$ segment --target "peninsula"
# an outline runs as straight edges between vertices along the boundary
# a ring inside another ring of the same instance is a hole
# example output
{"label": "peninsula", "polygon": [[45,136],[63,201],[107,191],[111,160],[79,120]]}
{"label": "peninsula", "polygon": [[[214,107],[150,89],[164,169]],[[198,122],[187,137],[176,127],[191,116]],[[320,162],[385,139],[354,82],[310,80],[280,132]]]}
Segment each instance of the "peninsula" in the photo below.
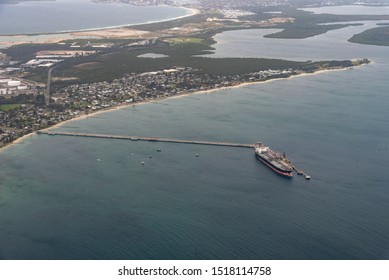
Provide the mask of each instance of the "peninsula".
{"label": "peninsula", "polygon": [[[339,20],[338,16],[313,15],[293,8],[280,7],[280,13],[272,13],[273,7],[257,5],[236,7],[232,0],[227,6],[214,6],[219,2],[201,0],[199,5],[186,7],[197,10],[192,16],[165,22],[104,30],[72,33],[75,39],[62,39],[42,44],[31,43],[12,45],[0,52],[0,146],[6,145],[23,136],[81,116],[85,116],[104,110],[146,102],[154,102],[166,98],[259,82],[330,70],[344,69],[369,63],[369,59],[361,59],[333,61],[289,61],[277,59],[247,58],[212,58],[203,55],[212,53],[215,34],[228,30],[255,28],[284,27],[284,32],[280,36],[304,38],[336,28],[342,28],[350,25],[329,25],[325,30],[317,24]],[[302,28],[297,36],[295,32],[304,17],[309,27],[306,33]],[[342,17],[342,22],[355,20],[354,16]],[[167,1],[159,1],[158,4],[167,4]],[[383,17],[371,16],[370,20]],[[137,1],[126,1],[132,5]]]}
{"label": "peninsula", "polygon": [[311,63],[303,63],[297,68],[280,69],[276,70],[271,69],[243,74],[231,75],[223,75],[201,74],[201,70],[188,67],[176,67],[153,72],[137,73],[130,73],[111,82],[101,82],[70,85],[54,92],[51,97],[50,102],[43,103],[44,98],[36,104],[25,104],[18,106],[0,105],[1,112],[0,125],[0,142],[2,146],[6,145],[23,136],[74,118],[86,116],[100,111],[143,102],[153,102],[169,97],[186,95],[192,93],[209,91],[224,88],[233,87],[249,83],[264,82],[272,79],[287,78],[305,73],[314,73],[320,71],[342,69],[369,63],[368,59],[357,59],[353,60]]}

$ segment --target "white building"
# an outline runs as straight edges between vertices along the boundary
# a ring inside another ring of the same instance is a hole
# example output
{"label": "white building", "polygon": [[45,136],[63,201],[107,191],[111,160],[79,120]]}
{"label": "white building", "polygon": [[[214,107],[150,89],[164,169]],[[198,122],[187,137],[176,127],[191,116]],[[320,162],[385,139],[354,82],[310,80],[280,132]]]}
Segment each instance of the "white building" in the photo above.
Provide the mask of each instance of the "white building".
{"label": "white building", "polygon": [[21,82],[20,81],[12,80],[10,81],[8,81],[7,85],[10,87],[16,87],[21,85]]}
{"label": "white building", "polygon": [[6,95],[7,93],[7,88],[0,87],[0,95]]}
{"label": "white building", "polygon": [[0,78],[0,84],[6,84],[10,81],[12,81],[12,79],[6,78]]}

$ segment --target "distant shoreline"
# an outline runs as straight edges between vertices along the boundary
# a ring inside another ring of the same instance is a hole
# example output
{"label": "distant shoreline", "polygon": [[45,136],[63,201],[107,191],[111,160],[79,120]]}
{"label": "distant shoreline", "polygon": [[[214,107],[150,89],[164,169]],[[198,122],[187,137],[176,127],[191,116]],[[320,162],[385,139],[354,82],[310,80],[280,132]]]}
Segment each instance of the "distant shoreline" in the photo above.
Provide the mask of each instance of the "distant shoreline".
{"label": "distant shoreline", "polygon": [[[190,8],[181,6],[180,8],[191,11],[188,14],[171,18],[159,20],[152,21],[148,21],[140,23],[126,24],[109,26],[83,29],[69,30],[53,32],[29,33],[2,34],[0,34],[0,50],[2,45],[3,45],[7,48],[15,45],[27,43],[57,43],[63,40],[67,39],[66,36],[74,37],[76,39],[88,36],[75,36],[71,34],[78,33],[94,31],[104,31],[112,29],[134,27],[142,25],[151,24],[155,24],[172,21],[194,16],[199,14],[202,12],[196,8]],[[12,41],[13,38],[25,38],[25,41]],[[40,38],[43,40],[39,40],[39,36],[50,36],[50,38]],[[1,40],[5,38],[10,38],[8,40]],[[38,40],[34,41],[34,37],[36,40],[38,37]]]}
{"label": "distant shoreline", "polygon": [[[151,99],[144,101],[137,102],[130,104],[121,104],[117,106],[99,110],[95,112],[87,114],[83,114],[68,120],[63,121],[43,129],[39,129],[42,131],[47,131],[52,129],[58,127],[62,126],[70,122],[78,121],[84,119],[100,114],[119,110],[125,108],[142,105],[163,100],[180,98],[193,95],[212,93],[216,91],[229,90],[227,89],[239,88],[251,85],[264,83],[275,82],[279,80],[285,80],[299,77],[316,75],[329,72],[340,71],[351,69],[362,66],[367,64],[362,64],[356,66],[341,68],[320,70],[312,72],[309,72],[292,75],[288,77],[282,78],[274,78],[263,81],[246,82],[232,86],[223,87],[212,89],[195,91],[172,96],[163,97]],[[34,132],[24,135],[7,144],[0,148],[0,153],[5,150],[12,147],[16,144],[20,144],[26,139],[36,135],[36,130]]]}

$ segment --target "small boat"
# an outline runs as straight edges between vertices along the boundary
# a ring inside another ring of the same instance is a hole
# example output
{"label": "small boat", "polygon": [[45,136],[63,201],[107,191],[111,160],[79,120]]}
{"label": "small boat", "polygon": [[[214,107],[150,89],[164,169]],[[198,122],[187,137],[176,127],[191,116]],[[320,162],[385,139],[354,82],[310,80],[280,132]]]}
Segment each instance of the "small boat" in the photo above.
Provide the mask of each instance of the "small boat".
{"label": "small boat", "polygon": [[199,157],[199,154],[194,155],[197,157]]}
{"label": "small boat", "polygon": [[161,149],[157,149],[157,152],[161,152]]}
{"label": "small boat", "polygon": [[149,155],[149,158],[152,159],[152,157],[153,156]]}
{"label": "small boat", "polygon": [[98,162],[101,162],[101,159],[97,159]]}
{"label": "small boat", "polygon": [[308,175],[304,175],[304,177],[306,180],[310,180],[311,178],[312,177]]}
{"label": "small boat", "polygon": [[142,161],[141,164],[144,165],[146,164]]}

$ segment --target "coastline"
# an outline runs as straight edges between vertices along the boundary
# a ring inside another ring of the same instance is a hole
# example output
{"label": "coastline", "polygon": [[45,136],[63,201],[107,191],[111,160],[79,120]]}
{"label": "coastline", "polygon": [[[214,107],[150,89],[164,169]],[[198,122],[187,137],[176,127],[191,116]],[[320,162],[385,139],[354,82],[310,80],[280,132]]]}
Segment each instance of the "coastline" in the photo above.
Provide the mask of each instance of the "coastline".
{"label": "coastline", "polygon": [[[0,49],[4,48],[8,48],[12,46],[17,45],[29,43],[44,44],[58,43],[64,40],[69,39],[82,39],[96,37],[106,38],[103,36],[89,36],[88,32],[96,32],[100,31],[103,32],[105,31],[122,29],[125,31],[130,27],[134,28],[137,26],[151,24],[157,24],[165,22],[173,21],[197,15],[201,13],[200,9],[194,8],[190,8],[181,6],[180,8],[190,11],[188,14],[176,17],[160,20],[148,21],[141,23],[126,24],[120,25],[103,27],[93,28],[74,30],[68,30],[55,32],[23,34],[0,34]],[[113,36],[108,38],[110,39],[117,38]],[[22,40],[13,40],[15,39],[24,39]]]}
{"label": "coastline", "polygon": [[[237,88],[264,83],[275,82],[279,80],[284,80],[307,76],[317,75],[331,72],[347,70],[362,66],[367,64],[363,64],[355,66],[342,68],[328,69],[319,70],[314,72],[310,72],[302,73],[283,78],[277,78],[269,79],[264,81],[246,82],[231,86],[217,88],[205,90],[201,90],[192,92],[188,92],[177,95],[157,98],[147,100],[130,104],[121,104],[117,106],[99,110],[88,114],[83,114],[78,116],[53,125],[43,129],[40,129],[40,131],[47,131],[57,127],[59,127],[71,122],[89,118],[97,115],[135,106],[143,105],[154,102],[171,99],[175,99],[185,97],[192,95],[205,94],[212,93],[218,91],[227,90]],[[21,144],[26,139],[36,135],[36,131],[26,134],[20,137],[0,148],[0,153],[8,148],[10,148],[17,144]]]}

